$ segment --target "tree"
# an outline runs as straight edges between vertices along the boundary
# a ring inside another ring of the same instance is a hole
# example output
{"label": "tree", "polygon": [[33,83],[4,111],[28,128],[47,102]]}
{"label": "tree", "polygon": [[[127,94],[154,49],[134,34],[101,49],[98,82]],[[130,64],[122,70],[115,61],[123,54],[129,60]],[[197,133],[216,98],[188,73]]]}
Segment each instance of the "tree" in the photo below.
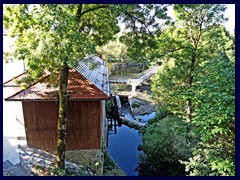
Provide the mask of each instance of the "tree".
{"label": "tree", "polygon": [[127,47],[126,45],[122,43],[121,43],[118,39],[114,41],[109,41],[106,45],[100,46],[99,46],[96,48],[98,53],[102,58],[108,62],[127,62],[125,61],[130,59],[129,58],[127,55]]}
{"label": "tree", "polygon": [[[128,9],[123,12],[127,15],[119,19],[122,22],[128,22],[125,26],[126,29],[120,38],[120,42],[126,44],[128,48],[127,50],[127,54],[130,58],[134,60],[141,61],[154,58],[152,50],[156,48],[155,34],[161,34],[163,27],[169,24],[170,17],[167,16],[167,7],[170,5],[165,5],[160,8],[158,6],[150,4],[142,5],[131,5]],[[162,18],[164,15],[165,23],[162,22]],[[148,14],[148,16],[143,16],[144,14]],[[138,9],[138,11],[135,10]]]}
{"label": "tree", "polygon": [[[208,54],[203,52],[209,48],[212,49],[212,43],[206,44],[205,37],[216,34],[218,36],[218,32],[213,32],[216,27],[227,19],[223,15],[226,8],[224,5],[204,4],[176,4],[174,7],[174,13],[176,17],[175,25],[172,26],[163,33],[158,39],[158,43],[160,52],[159,54],[173,61],[174,65],[170,68],[167,66],[164,70],[163,80],[156,79],[160,82],[154,84],[162,84],[164,88],[159,88],[154,85],[153,90],[159,98],[161,102],[168,102],[164,104],[175,114],[183,118],[189,122],[188,127],[188,132],[190,129],[193,113],[192,98],[191,100],[192,91],[192,87],[194,83],[194,79],[196,68],[207,56]],[[189,141],[188,137],[186,141]]]}
{"label": "tree", "polygon": [[[234,38],[220,24],[226,19],[222,16],[226,6],[220,5],[205,5],[175,5],[174,9],[177,18],[176,25],[166,30],[158,37],[159,51],[159,56],[165,58],[164,66],[161,72],[155,77],[152,89],[157,100],[169,110],[188,122],[188,142],[193,154],[189,161],[185,163],[187,171],[192,175],[233,175],[234,173],[234,79]],[[224,88],[224,82],[228,82]],[[224,108],[229,105],[229,108]]]}
{"label": "tree", "polygon": [[[176,17],[175,25],[166,30],[157,38],[159,48],[157,53],[159,57],[163,57],[166,59],[172,59],[174,64],[174,65],[170,71],[175,74],[170,74],[172,81],[172,87],[170,84],[169,87],[179,89],[182,93],[184,88],[189,93],[191,92],[191,88],[194,82],[194,73],[196,66],[199,62],[205,58],[201,53],[208,48],[208,46],[212,44],[207,44],[203,39],[204,35],[208,34],[210,32],[219,24],[220,24],[226,20],[223,16],[226,7],[222,5],[198,4],[192,4],[188,5],[184,4],[175,4],[174,7],[174,13]],[[185,110],[185,115],[183,115],[186,120],[191,121],[192,117],[192,104],[191,99],[186,97],[179,105],[175,104],[174,106],[178,106],[179,110],[175,107],[174,108],[176,113],[182,114]],[[170,79],[169,81],[164,82],[169,83]],[[177,102],[178,100],[181,98],[177,98]],[[174,101],[173,99],[172,105]]]}
{"label": "tree", "polygon": [[66,128],[68,111],[67,86],[69,67],[73,67],[77,65],[78,61],[84,59],[89,55],[95,53],[95,47],[100,46],[115,38],[115,34],[119,32],[118,21],[120,19],[125,23],[129,31],[136,35],[138,28],[132,28],[130,24],[134,21],[129,21],[129,17],[133,18],[141,24],[143,24],[141,30],[145,35],[153,33],[148,29],[153,25],[157,27],[159,24],[154,23],[155,16],[149,16],[148,12],[153,10],[153,14],[157,14],[157,18],[165,18],[165,12],[166,10],[164,5],[119,5],[97,4],[59,4],[45,5],[47,4],[33,5],[22,4],[18,5],[4,6],[4,25],[9,28],[11,36],[17,36],[18,38],[15,43],[15,47],[13,55],[16,59],[22,59],[26,62],[28,69],[27,73],[28,75],[27,82],[37,81],[43,78],[46,70],[51,72],[51,80],[49,84],[59,86],[59,108],[58,131],[57,156],[57,163],[60,168],[64,168],[66,136]]}
{"label": "tree", "polygon": [[235,91],[234,68],[234,62],[225,57],[221,54],[215,59],[209,59],[205,61],[201,68],[205,72],[196,77],[196,82],[192,90],[194,92],[193,103],[195,115],[193,116],[191,133],[196,143],[193,148],[193,155],[188,161],[184,163],[186,166],[186,170],[189,171],[190,175],[203,175],[220,176],[218,175],[227,176],[231,176],[235,175],[235,101]]}
{"label": "tree", "polygon": [[194,142],[192,151],[193,155],[188,161],[184,163],[190,175],[200,175],[231,176],[235,175],[235,101],[235,82],[234,77],[235,59],[234,54],[235,50],[234,43],[234,38],[224,27],[220,27],[214,31],[219,31],[219,36],[214,36],[212,35],[205,38],[210,39],[215,42],[213,48],[206,52],[211,54],[201,64],[196,70],[197,74],[196,79],[192,89],[193,95],[192,95],[194,111],[195,114],[192,120],[191,136]]}

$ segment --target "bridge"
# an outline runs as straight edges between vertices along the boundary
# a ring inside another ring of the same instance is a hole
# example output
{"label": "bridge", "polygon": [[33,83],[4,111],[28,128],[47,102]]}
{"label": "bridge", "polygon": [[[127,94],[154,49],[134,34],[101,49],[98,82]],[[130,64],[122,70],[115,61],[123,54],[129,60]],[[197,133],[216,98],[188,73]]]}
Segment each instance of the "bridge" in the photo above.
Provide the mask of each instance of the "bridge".
{"label": "bridge", "polygon": [[132,90],[133,92],[135,91],[137,86],[138,86],[143,82],[147,80],[156,73],[160,66],[156,65],[157,66],[153,66],[153,67],[146,70],[141,73],[140,74],[138,78],[136,79],[110,79],[110,81],[108,82],[113,83],[128,84],[132,86]]}

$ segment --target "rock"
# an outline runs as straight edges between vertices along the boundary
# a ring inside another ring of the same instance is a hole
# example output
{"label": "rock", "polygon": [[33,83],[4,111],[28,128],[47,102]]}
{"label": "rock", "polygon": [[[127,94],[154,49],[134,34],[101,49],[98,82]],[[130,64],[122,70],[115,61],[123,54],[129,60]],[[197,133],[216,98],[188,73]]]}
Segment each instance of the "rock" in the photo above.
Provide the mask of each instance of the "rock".
{"label": "rock", "polygon": [[40,158],[34,158],[33,161],[34,166],[35,165],[42,166],[46,166],[46,162],[42,159]]}
{"label": "rock", "polygon": [[143,149],[143,146],[141,145],[140,145],[136,148],[140,151],[144,150]]}

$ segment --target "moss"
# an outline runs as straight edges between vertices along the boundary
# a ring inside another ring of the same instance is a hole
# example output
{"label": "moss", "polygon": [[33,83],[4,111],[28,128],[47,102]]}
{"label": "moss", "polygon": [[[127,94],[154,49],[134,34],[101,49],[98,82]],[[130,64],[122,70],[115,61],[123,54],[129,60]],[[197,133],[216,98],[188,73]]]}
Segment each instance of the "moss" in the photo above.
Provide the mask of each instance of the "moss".
{"label": "moss", "polygon": [[104,157],[103,170],[103,175],[106,176],[125,176],[125,174],[117,165],[112,159],[106,150],[107,149],[103,150]]}
{"label": "moss", "polygon": [[42,166],[34,166],[33,168],[35,177],[36,176],[92,176],[96,175],[88,169],[84,167],[79,167],[79,169],[78,170],[70,168],[63,169],[59,168],[58,168],[56,164],[54,164],[47,168]]}
{"label": "moss", "polygon": [[140,104],[136,102],[133,102],[131,106],[132,108],[136,108],[140,107]]}

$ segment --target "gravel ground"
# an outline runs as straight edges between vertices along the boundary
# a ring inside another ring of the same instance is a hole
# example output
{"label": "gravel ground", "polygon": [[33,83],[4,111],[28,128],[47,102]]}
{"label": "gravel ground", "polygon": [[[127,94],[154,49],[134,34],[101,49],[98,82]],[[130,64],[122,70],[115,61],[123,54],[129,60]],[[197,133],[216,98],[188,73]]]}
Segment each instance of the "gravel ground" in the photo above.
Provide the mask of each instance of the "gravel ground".
{"label": "gravel ground", "polygon": [[[47,169],[55,163],[56,156],[54,154],[35,148],[24,145],[18,145],[18,151],[20,159],[20,163],[14,165],[8,161],[3,162],[3,176],[50,176],[51,174],[49,172],[45,173],[40,169]],[[79,150],[77,151],[69,151],[66,156],[67,160],[66,163],[66,167],[72,169],[76,172],[82,171],[79,175],[90,176],[95,176],[102,175],[102,169],[103,165],[99,162],[102,155],[100,150]],[[124,172],[115,164],[111,169],[103,174],[103,176],[125,176]],[[71,163],[70,161],[71,158]]]}

